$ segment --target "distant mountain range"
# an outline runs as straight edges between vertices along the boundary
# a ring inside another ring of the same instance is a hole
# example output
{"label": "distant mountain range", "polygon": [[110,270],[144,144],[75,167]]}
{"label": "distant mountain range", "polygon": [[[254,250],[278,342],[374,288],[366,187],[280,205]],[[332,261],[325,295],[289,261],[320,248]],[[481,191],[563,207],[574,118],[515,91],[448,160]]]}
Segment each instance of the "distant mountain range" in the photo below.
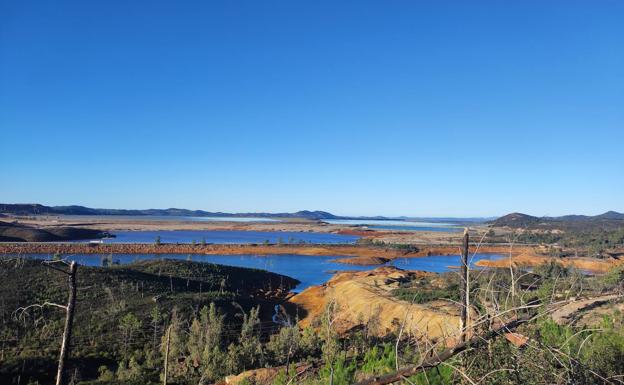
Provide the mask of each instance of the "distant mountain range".
{"label": "distant mountain range", "polygon": [[65,206],[47,206],[39,204],[0,204],[0,217],[4,214],[19,215],[117,215],[142,216],[222,217],[227,218],[245,217],[266,218],[295,218],[313,220],[351,219],[360,220],[405,220],[435,222],[469,223],[482,222],[494,218],[437,218],[425,217],[419,218],[409,217],[362,216],[358,217],[348,216],[338,216],[325,211],[316,211],[304,210],[291,213],[235,213],[213,212],[201,210],[192,210],[175,208],[161,209],[111,209],[91,208],[77,205]]}
{"label": "distant mountain range", "polygon": [[298,218],[314,220],[331,219],[338,219],[342,218],[327,212],[321,211],[311,211],[305,210],[292,213],[234,213],[212,212],[200,210],[193,210],[173,208],[165,209],[110,209],[90,208],[76,205],[66,206],[47,206],[39,204],[0,204],[0,213],[18,215],[117,215],[140,216],[183,216],[206,217],[248,217],[271,218]]}
{"label": "distant mountain range", "polygon": [[491,222],[492,226],[503,226],[515,228],[558,227],[609,227],[624,226],[624,214],[613,211],[609,211],[602,214],[593,216],[579,215],[568,215],[556,217],[538,217],[520,213],[512,213],[501,217]]}
{"label": "distant mountain range", "polygon": [[624,214],[613,211],[594,216],[578,215],[568,215],[556,217],[538,217],[520,213],[513,213],[497,218],[457,218],[447,217],[443,218],[421,217],[386,217],[382,216],[360,217],[338,216],[325,211],[316,211],[304,210],[291,213],[266,213],[258,212],[236,213],[212,212],[201,210],[192,210],[175,208],[161,209],[111,209],[91,208],[77,205],[63,206],[47,206],[39,204],[0,204],[0,217],[4,214],[17,215],[91,215],[164,216],[199,217],[217,217],[228,218],[244,217],[267,218],[295,218],[311,220],[353,219],[360,220],[404,220],[438,222],[469,223],[487,222],[495,226],[504,226],[516,228],[555,227],[583,227],[589,225],[604,225],[609,227],[618,226],[624,226]]}

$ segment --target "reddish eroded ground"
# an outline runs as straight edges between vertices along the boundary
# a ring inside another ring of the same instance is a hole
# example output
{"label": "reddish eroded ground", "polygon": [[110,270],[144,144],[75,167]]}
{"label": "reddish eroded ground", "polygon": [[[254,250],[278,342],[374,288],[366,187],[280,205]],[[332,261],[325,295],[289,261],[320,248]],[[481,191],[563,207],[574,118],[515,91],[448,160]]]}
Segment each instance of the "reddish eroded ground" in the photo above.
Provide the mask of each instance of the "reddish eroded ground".
{"label": "reddish eroded ground", "polygon": [[523,250],[513,254],[511,261],[509,257],[496,260],[479,260],[476,265],[484,267],[495,267],[504,268],[509,267],[510,262],[515,266],[527,267],[536,266],[554,261],[568,267],[574,267],[580,269],[599,273],[603,273],[608,271],[619,265],[624,264],[624,260],[611,258],[611,259],[586,258],[580,257],[558,258],[539,254],[534,250]]}
{"label": "reddish eroded ground", "polygon": [[[316,255],[321,256],[343,256],[393,259],[401,257],[414,257],[434,255],[456,255],[460,252],[458,247],[419,246],[419,251],[406,251],[390,247],[358,245],[302,245],[296,244],[274,245],[261,245],[243,244],[239,245],[219,244],[206,245],[178,244],[120,244],[54,243],[5,243],[0,245],[0,254],[39,253],[86,254],[102,254],[115,253],[138,254],[165,254],[172,253],[195,254],[213,254],[230,255],[253,254],[259,255],[282,254]],[[479,249],[479,253],[492,253],[503,254],[508,252],[508,247],[490,246],[484,246]],[[513,253],[520,253],[523,249],[519,248]]]}
{"label": "reddish eroded ground", "polygon": [[391,267],[381,267],[371,271],[349,272],[338,273],[324,285],[310,287],[288,301],[305,311],[305,315],[300,322],[302,326],[312,325],[323,314],[329,303],[336,303],[334,328],[341,334],[358,327],[366,327],[371,335],[384,336],[395,332],[406,318],[404,333],[415,337],[435,340],[440,339],[455,339],[459,330],[459,306],[449,301],[438,300],[422,304],[411,304],[395,297],[392,293],[401,283],[416,279],[435,276],[435,273],[407,271]]}

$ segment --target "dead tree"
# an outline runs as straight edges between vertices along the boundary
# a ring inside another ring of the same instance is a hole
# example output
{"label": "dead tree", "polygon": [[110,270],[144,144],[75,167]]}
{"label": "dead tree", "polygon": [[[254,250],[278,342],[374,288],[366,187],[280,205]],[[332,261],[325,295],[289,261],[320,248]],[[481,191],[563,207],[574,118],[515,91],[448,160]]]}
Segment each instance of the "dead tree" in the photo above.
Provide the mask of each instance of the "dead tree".
{"label": "dead tree", "polygon": [[171,325],[167,328],[166,337],[166,345],[165,349],[164,366],[163,385],[167,385],[168,379],[168,367],[169,357],[170,341],[170,337],[172,325]]}
{"label": "dead tree", "polygon": [[63,372],[66,360],[68,355],[73,323],[76,295],[76,277],[77,265],[75,261],[72,261],[69,266],[68,279],[69,293],[68,298],[68,302],[66,306],[66,316],[64,329],[59,359],[56,382],[56,385],[62,385]]}
{"label": "dead tree", "polygon": [[470,298],[469,271],[469,262],[468,258],[469,244],[469,239],[468,228],[465,228],[464,230],[461,259],[461,269],[460,292],[461,311],[460,318],[460,322],[461,340],[464,341],[466,340],[469,315]]}
{"label": "dead tree", "polygon": [[[66,314],[64,328],[59,356],[56,380],[55,385],[62,385],[63,381],[63,374],[69,353],[75,309],[76,295],[76,275],[78,264],[74,261],[69,262],[65,260],[53,260],[51,261],[44,261],[43,265],[59,272],[68,275],[68,300],[67,305],[62,305],[50,302],[45,302],[42,304],[35,304],[17,309],[15,313],[25,314],[31,308],[43,308],[47,306],[57,307],[65,310]],[[58,263],[69,265],[69,270],[60,269],[54,265]]]}

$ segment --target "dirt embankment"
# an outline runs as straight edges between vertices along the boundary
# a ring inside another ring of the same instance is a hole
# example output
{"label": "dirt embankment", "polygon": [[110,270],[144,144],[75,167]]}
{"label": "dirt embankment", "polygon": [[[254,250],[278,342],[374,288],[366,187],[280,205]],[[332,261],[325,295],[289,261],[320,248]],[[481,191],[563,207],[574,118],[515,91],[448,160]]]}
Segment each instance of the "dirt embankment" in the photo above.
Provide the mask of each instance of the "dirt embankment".
{"label": "dirt embankment", "polygon": [[558,258],[539,254],[532,248],[527,250],[520,250],[512,255],[511,262],[509,257],[495,260],[479,260],[476,265],[484,267],[494,267],[505,268],[510,266],[510,261],[514,266],[525,267],[532,267],[551,262],[556,262],[567,267],[572,267],[583,270],[600,273],[605,272],[619,265],[624,264],[624,260],[612,258],[610,259],[584,258],[579,257],[569,258]]}
{"label": "dirt embankment", "polygon": [[[0,245],[0,254],[39,253],[104,254],[114,253],[135,254],[166,254],[170,253],[191,254],[222,254],[229,255],[254,254],[258,255],[279,254],[288,254],[357,257],[340,261],[341,262],[352,264],[360,264],[355,258],[365,258],[369,261],[381,262],[385,259],[389,260],[394,258],[413,257],[436,255],[457,255],[460,250],[456,247],[422,247],[417,251],[406,252],[400,249],[358,245],[300,245],[296,244],[274,245],[252,245],[248,244],[240,245],[214,244],[209,245],[175,244],[123,244],[51,243],[6,243]],[[506,253],[506,248],[493,246],[480,248],[478,252],[487,253]]]}
{"label": "dirt embankment", "polygon": [[354,257],[338,258],[331,261],[334,262],[351,265],[368,266],[382,265],[385,264],[391,260],[390,258],[365,256],[360,257]]}
{"label": "dirt embankment", "polygon": [[0,222],[0,242],[52,242],[87,239],[102,238],[108,234],[99,230],[75,227],[43,227],[39,228],[1,221]]}
{"label": "dirt embankment", "polygon": [[406,255],[398,250],[353,245],[234,245],[220,244],[208,245],[176,244],[98,244],[76,243],[8,243],[0,245],[0,254],[39,253],[84,254],[107,254],[111,253],[136,254],[209,254],[237,255],[246,254],[259,255],[282,254],[293,254],[317,256],[377,257],[394,258]]}
{"label": "dirt embankment", "polygon": [[401,283],[422,277],[433,275],[433,273],[406,271],[391,267],[381,267],[371,271],[357,272],[345,272],[337,274],[324,285],[310,287],[288,301],[306,310],[306,316],[300,321],[303,326],[310,325],[322,315],[330,302],[335,302],[336,308],[334,326],[340,334],[356,328],[363,327],[372,335],[383,336],[396,332],[406,317],[404,333],[419,338],[436,339],[456,336],[459,329],[459,306],[449,301],[434,301],[424,304],[413,304],[400,300],[392,295],[392,290],[398,288]]}

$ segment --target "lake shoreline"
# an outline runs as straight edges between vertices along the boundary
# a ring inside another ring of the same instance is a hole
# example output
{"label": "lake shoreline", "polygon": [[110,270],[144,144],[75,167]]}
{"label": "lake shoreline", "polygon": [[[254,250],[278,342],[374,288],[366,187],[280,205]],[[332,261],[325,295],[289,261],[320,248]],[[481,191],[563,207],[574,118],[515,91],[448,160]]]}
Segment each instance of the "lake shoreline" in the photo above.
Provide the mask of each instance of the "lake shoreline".
{"label": "lake shoreline", "polygon": [[[165,254],[212,255],[280,255],[329,256],[338,257],[336,261],[343,264],[356,265],[371,265],[371,261],[382,265],[382,261],[400,258],[414,258],[430,256],[444,256],[459,255],[458,247],[426,245],[418,247],[417,251],[406,251],[389,247],[377,246],[335,244],[334,245],[296,244],[270,245],[238,244],[211,244],[207,245],[195,244],[127,244],[123,243],[109,244],[65,243],[0,243],[0,255],[41,254]],[[517,246],[512,250],[512,263],[517,266],[533,267],[550,261],[594,272],[605,272],[623,262],[590,258],[577,259],[573,258],[554,258],[540,253],[536,247],[526,246]],[[509,267],[509,246],[481,245],[477,251],[481,254],[496,254],[508,257],[494,261],[480,261],[477,265],[483,267]],[[477,249],[471,247],[471,253]]]}
{"label": "lake shoreline", "polygon": [[[55,256],[62,259],[70,259],[83,266],[98,267],[104,268],[118,266],[130,265],[152,260],[169,260],[188,261],[244,268],[259,269],[290,277],[299,281],[294,291],[301,291],[311,286],[322,285],[332,278],[336,274],[341,272],[370,271],[381,267],[375,264],[359,265],[344,264],[335,260],[341,256],[325,256],[290,254],[274,254],[268,255],[248,254],[244,255],[210,254],[179,254],[61,254]],[[407,271],[424,271],[432,273],[444,273],[453,270],[452,265],[457,265],[460,259],[459,255],[447,256],[440,256],[434,255],[429,257],[385,259],[384,266]],[[19,255],[7,255],[8,260],[18,261],[22,259],[50,260],[56,257],[48,253],[32,254],[27,253]],[[501,258],[501,255],[485,254],[477,254],[470,264],[476,269],[475,262],[484,259],[488,260]]]}
{"label": "lake shoreline", "polygon": [[[27,254],[164,254],[233,255],[278,255],[285,254],[315,256],[328,256],[339,257],[338,262],[353,265],[371,264],[365,262],[377,260],[378,264],[385,260],[392,260],[398,258],[413,258],[437,255],[443,256],[458,255],[459,251],[456,247],[442,246],[419,246],[417,251],[406,251],[390,247],[371,246],[342,244],[293,244],[271,245],[249,244],[174,244],[164,243],[159,245],[143,243],[104,243],[100,244],[88,243],[0,243],[0,254],[9,254],[14,255]],[[505,246],[481,246],[478,251],[483,254],[491,254],[508,255],[510,249]],[[532,248],[526,247],[518,248],[513,254],[532,252]]]}
{"label": "lake shoreline", "polygon": [[[65,226],[70,227],[80,227],[113,233],[121,231],[134,231],[138,232],[151,231],[236,231],[328,233],[332,234],[356,236],[387,243],[456,244],[461,244],[461,232],[455,231],[429,231],[425,229],[418,231],[401,230],[400,228],[378,229],[372,227],[346,224],[332,224],[321,221],[287,218],[272,222],[237,222],[227,221],[226,217],[223,222],[197,221],[181,218],[169,220],[107,216],[48,216],[13,217],[19,224],[41,228]],[[480,238],[487,228],[479,223],[474,223],[469,225],[476,237]]]}
{"label": "lake shoreline", "polygon": [[[259,255],[282,254],[293,254],[313,256],[337,256],[363,258],[381,258],[390,259],[412,257],[422,257],[436,255],[456,255],[460,252],[457,247],[441,246],[419,246],[417,251],[406,251],[390,247],[341,244],[293,244],[271,245],[239,244],[210,244],[206,245],[196,244],[170,244],[164,243],[159,245],[140,243],[105,243],[101,244],[85,243],[0,243],[0,254],[46,253],[75,254],[206,254],[235,255],[252,254]],[[509,248],[505,246],[481,246],[478,253],[508,255]],[[533,248],[527,247],[519,248],[513,253],[528,252]]]}

